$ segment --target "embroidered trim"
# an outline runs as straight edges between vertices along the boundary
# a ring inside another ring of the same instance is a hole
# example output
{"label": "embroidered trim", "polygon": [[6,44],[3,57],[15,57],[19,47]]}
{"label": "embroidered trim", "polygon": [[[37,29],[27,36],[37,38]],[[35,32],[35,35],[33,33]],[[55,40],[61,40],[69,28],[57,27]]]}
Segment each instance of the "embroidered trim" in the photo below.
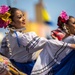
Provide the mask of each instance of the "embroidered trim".
{"label": "embroidered trim", "polygon": [[33,49],[38,43],[40,39],[38,36],[37,36],[33,38],[33,41],[32,39],[26,47],[26,49],[29,53],[29,49]]}
{"label": "embroidered trim", "polygon": [[[32,71],[32,74],[31,75],[37,75],[37,74],[40,74],[46,71],[51,68],[52,69],[52,66],[57,62],[52,62],[57,59],[59,56],[66,48],[68,43],[67,44],[64,43],[62,47],[55,53],[55,56],[54,59],[46,66],[39,70],[36,70],[36,71]],[[52,70],[49,73],[52,73]],[[65,48],[64,45],[66,45]],[[52,63],[52,65],[50,65]],[[61,49],[61,51],[60,50]],[[47,68],[47,67],[49,67]],[[63,47],[64,47],[64,48]],[[63,48],[63,49],[62,49]],[[60,52],[59,52],[60,51]],[[58,52],[59,52],[59,53]]]}
{"label": "embroidered trim", "polygon": [[1,43],[1,45],[2,43],[1,48],[8,48],[7,43],[7,41],[5,41]]}

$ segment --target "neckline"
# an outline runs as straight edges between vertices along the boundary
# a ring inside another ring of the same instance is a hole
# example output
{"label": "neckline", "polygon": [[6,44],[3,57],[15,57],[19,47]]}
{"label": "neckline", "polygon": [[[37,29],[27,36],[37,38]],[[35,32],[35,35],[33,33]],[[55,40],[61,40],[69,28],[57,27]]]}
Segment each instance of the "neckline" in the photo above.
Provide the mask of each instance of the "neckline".
{"label": "neckline", "polygon": [[18,29],[12,28],[7,27],[8,30],[12,31],[16,31],[23,32],[21,31],[26,30],[26,28],[22,28]]}

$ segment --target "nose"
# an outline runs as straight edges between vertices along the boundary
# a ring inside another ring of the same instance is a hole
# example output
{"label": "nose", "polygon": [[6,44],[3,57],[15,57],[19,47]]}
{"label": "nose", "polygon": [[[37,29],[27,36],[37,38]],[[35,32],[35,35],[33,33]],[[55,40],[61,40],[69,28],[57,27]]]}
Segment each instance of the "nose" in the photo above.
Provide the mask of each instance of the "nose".
{"label": "nose", "polygon": [[25,21],[25,17],[23,17],[22,21]]}

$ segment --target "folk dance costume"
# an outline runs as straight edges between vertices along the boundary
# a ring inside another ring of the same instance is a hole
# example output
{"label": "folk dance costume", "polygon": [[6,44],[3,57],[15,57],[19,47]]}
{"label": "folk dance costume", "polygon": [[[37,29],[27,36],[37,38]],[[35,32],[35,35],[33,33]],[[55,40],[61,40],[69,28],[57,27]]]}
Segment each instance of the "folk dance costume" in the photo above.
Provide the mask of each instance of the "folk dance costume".
{"label": "folk dance costume", "polygon": [[0,56],[0,75],[26,75],[26,74],[20,71],[12,65],[12,64],[9,59],[1,55]]}
{"label": "folk dance costume", "polygon": [[[66,47],[69,45],[67,43],[63,43],[63,45],[59,46],[60,43],[58,41],[56,42],[53,40],[48,41],[45,45],[45,46],[39,56],[33,68],[31,75],[74,75],[75,69],[75,64],[74,66],[75,60],[74,61],[75,58],[75,51],[70,48]],[[74,43],[75,43],[75,36],[70,36],[64,40],[65,42]],[[55,44],[51,44],[51,42],[53,43]]]}
{"label": "folk dance costume", "polygon": [[[75,64],[74,66],[75,60],[74,62],[75,55],[75,51],[74,50],[70,52],[61,62],[62,63],[53,67],[53,71],[54,73],[52,74],[57,75],[61,75],[59,74],[66,75],[74,75],[75,73]],[[66,38],[68,39],[65,38],[64,40],[63,39],[65,36],[65,31],[63,29],[63,32],[60,28],[56,28],[58,29],[52,31],[52,35],[56,36],[58,39],[58,40],[62,40],[64,41],[69,43],[73,43],[71,42],[75,41],[75,36],[73,35]],[[72,66],[72,64],[73,64],[73,65]],[[64,71],[64,72],[63,73],[63,71]]]}
{"label": "folk dance costume", "polygon": [[56,28],[58,29],[51,31],[51,36],[55,36],[57,39],[61,41],[65,36],[66,35],[64,31],[63,32],[60,28]]}
{"label": "folk dance costume", "polygon": [[11,60],[12,63],[16,65],[17,68],[25,73],[28,73],[26,74],[30,75],[32,69],[36,60],[37,56],[36,55],[36,51],[39,50],[44,47],[45,44],[47,40],[44,38],[39,38],[34,32],[30,32],[24,33],[23,34],[22,29],[17,29],[19,30],[13,30],[13,32],[9,32],[3,40],[2,43],[1,47],[1,51],[0,52],[4,55]]}
{"label": "folk dance costume", "polygon": [[[29,75],[31,74],[32,67],[33,69],[32,74],[39,74],[40,72],[36,70],[42,70],[43,75],[44,75],[51,69],[53,64],[60,64],[60,61],[66,56],[68,49],[69,51],[73,50],[69,48],[70,44],[58,41],[59,40],[46,40],[48,39],[38,37],[34,32],[30,32],[24,33],[20,31],[22,30],[14,30],[13,32],[9,32],[7,36],[6,34],[6,37],[3,39],[1,49],[1,53],[7,57],[13,62],[11,63],[14,63],[18,68],[19,69]],[[36,51],[41,49],[43,49],[43,50],[40,55],[38,59],[36,63],[38,62],[38,67],[35,63],[35,67],[34,64],[36,60]],[[49,64],[51,66],[46,66]],[[51,64],[48,63],[52,62],[51,63]],[[41,69],[43,68],[44,70]],[[63,58],[62,56],[63,54]],[[34,69],[33,67],[34,65]],[[44,71],[45,70],[47,71]]]}

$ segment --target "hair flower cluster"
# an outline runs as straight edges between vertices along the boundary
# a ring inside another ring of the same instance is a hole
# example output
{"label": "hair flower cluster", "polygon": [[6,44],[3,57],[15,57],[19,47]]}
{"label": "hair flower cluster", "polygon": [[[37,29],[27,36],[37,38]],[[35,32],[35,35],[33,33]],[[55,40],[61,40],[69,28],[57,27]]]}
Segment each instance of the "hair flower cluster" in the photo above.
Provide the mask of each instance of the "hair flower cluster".
{"label": "hair flower cluster", "polygon": [[62,11],[58,18],[58,26],[62,25],[61,24],[61,22],[64,23],[66,23],[69,18],[69,17],[65,11]]}
{"label": "hair flower cluster", "polygon": [[60,15],[61,18],[67,20],[69,19],[69,17],[65,11],[62,11]]}
{"label": "hair flower cluster", "polygon": [[3,5],[1,6],[0,7],[0,28],[4,28],[2,27],[6,28],[8,25],[9,24],[11,23],[11,19],[9,17],[12,15],[9,13],[9,9],[11,8],[7,7],[9,6]]}

